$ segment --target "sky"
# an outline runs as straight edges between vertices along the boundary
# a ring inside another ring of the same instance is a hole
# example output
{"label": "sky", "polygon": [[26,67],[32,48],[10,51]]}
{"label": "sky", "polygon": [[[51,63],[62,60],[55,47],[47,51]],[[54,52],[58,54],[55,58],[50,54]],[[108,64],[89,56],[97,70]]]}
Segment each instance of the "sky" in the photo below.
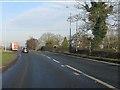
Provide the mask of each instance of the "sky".
{"label": "sky", "polygon": [[2,44],[2,4],[0,2],[0,44]]}
{"label": "sky", "polygon": [[[18,2],[14,0],[11,3],[9,0],[5,2],[0,2],[0,39],[0,46],[5,44],[6,43],[8,47],[10,43],[13,42],[17,41],[18,42],[20,46],[24,46],[26,42],[26,40],[30,38],[31,37],[38,39],[40,38],[42,34],[49,32],[56,34],[59,34],[63,36],[69,36],[69,22],[67,22],[68,17],[70,16],[70,11],[72,15],[74,15],[80,13],[82,17],[82,14],[85,14],[83,13],[74,7],[74,6],[77,2],[70,1],[64,0],[66,1],[57,1],[53,0],[52,2],[45,0],[47,1],[37,1],[35,2],[30,0],[28,1],[26,0],[25,2],[21,1]],[[75,23],[72,23],[72,34],[75,34],[76,28],[76,27]],[[82,25],[82,22],[79,22],[79,26]],[[83,5],[83,2],[79,2],[82,3]],[[69,8],[66,8],[67,7]]]}
{"label": "sky", "polygon": [[[63,36],[68,36],[69,34],[69,22],[67,22],[67,18],[69,17],[70,11],[72,14],[76,14],[76,10],[78,10],[73,6],[77,3],[75,2],[67,2],[63,1],[65,2],[0,2],[0,10],[2,14],[0,14],[0,25],[2,25],[2,28],[0,28],[0,37],[3,39],[0,41],[0,45],[1,44],[5,45],[3,44],[6,43],[8,47],[10,43],[16,41],[20,44],[18,45],[25,45],[25,41],[31,37],[37,38],[38,39],[43,34],[49,32],[57,34],[61,34]],[[75,33],[75,25],[72,25],[72,33]],[[66,6],[68,7],[70,8],[66,8]]]}

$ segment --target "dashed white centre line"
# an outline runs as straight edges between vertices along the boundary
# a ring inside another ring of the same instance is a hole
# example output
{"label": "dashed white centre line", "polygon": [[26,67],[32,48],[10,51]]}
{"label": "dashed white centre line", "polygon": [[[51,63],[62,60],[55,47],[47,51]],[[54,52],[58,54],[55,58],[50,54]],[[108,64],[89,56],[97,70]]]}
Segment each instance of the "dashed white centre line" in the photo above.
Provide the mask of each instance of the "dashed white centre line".
{"label": "dashed white centre line", "polygon": [[21,54],[18,55],[21,57]]}
{"label": "dashed white centre line", "polygon": [[59,63],[60,63],[60,62],[54,59],[53,60],[54,62]]}
{"label": "dashed white centre line", "polygon": [[44,55],[42,54],[41,54],[42,56]]}
{"label": "dashed white centre line", "polygon": [[77,76],[81,74],[74,72],[72,73],[76,75],[77,75]]}
{"label": "dashed white centre line", "polygon": [[46,55],[42,54],[40,55],[44,56]]}
{"label": "dashed white centre line", "polygon": [[54,62],[59,63],[60,63],[60,62],[56,60],[51,58],[52,57],[46,56],[48,59],[52,59]]}
{"label": "dashed white centre line", "polygon": [[52,59],[48,56],[47,57],[48,59]]}
{"label": "dashed white centre line", "polygon": [[41,55],[46,56],[44,54]]}
{"label": "dashed white centre line", "polygon": [[83,72],[74,68],[74,67],[67,65],[65,66],[77,72],[82,74],[87,77],[103,85],[109,88],[116,89],[117,89],[117,88],[109,84],[98,79]]}
{"label": "dashed white centre line", "polygon": [[65,65],[61,65],[61,67],[65,67]]}

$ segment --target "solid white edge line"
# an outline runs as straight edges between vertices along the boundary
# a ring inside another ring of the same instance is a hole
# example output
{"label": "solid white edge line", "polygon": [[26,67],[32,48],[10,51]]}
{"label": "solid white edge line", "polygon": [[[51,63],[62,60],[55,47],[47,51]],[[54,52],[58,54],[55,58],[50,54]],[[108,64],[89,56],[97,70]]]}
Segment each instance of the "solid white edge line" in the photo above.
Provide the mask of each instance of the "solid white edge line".
{"label": "solid white edge line", "polygon": [[117,89],[117,88],[109,84],[98,79],[83,72],[79,70],[75,69],[75,68],[68,65],[66,65],[67,67],[79,73],[80,73],[89,78],[96,81],[97,82],[109,88],[113,89]]}
{"label": "solid white edge line", "polygon": [[97,62],[108,64],[113,65],[120,66],[120,64],[107,62],[103,61],[93,60],[95,59],[91,59],[87,58],[92,61]]}
{"label": "solid white edge line", "polygon": [[48,57],[45,55],[40,53],[36,53],[38,55],[45,56]]}
{"label": "solid white edge line", "polygon": [[58,63],[60,63],[60,62],[54,59],[52,60]]}
{"label": "solid white edge line", "polygon": [[107,62],[103,61],[100,61],[92,59],[80,57],[79,57],[68,55],[63,54],[61,55],[68,56],[80,59],[81,58],[88,60],[86,59],[88,59],[89,62],[90,60],[96,62],[107,64],[118,66],[120,66],[120,64]]}
{"label": "solid white edge line", "polygon": [[77,59],[81,58],[85,59],[89,61],[97,62],[107,64],[113,65],[120,66],[120,64],[108,62],[96,60],[87,58],[79,57],[68,55],[75,58],[79,58]]}

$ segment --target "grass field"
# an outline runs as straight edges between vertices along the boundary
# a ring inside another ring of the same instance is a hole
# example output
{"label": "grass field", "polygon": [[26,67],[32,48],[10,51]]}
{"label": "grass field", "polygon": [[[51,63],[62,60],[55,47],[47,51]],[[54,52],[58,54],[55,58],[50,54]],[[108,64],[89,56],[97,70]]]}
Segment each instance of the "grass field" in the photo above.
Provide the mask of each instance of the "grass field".
{"label": "grass field", "polygon": [[0,50],[0,67],[3,66],[4,66],[12,62],[17,56],[14,54],[10,52],[12,51],[7,51],[5,52]]}

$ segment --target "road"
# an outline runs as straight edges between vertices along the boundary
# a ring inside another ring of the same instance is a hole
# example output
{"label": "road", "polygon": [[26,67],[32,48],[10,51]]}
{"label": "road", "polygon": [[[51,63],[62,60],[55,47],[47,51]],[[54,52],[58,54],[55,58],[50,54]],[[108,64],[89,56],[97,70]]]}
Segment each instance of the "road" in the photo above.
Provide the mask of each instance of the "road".
{"label": "road", "polygon": [[3,73],[2,76],[2,87],[5,88],[118,88],[120,87],[118,84],[118,66],[114,65],[108,64],[92,61],[87,59],[74,57],[58,53],[46,52],[29,52],[28,54],[24,53],[20,53],[20,57],[18,61],[10,68]]}

